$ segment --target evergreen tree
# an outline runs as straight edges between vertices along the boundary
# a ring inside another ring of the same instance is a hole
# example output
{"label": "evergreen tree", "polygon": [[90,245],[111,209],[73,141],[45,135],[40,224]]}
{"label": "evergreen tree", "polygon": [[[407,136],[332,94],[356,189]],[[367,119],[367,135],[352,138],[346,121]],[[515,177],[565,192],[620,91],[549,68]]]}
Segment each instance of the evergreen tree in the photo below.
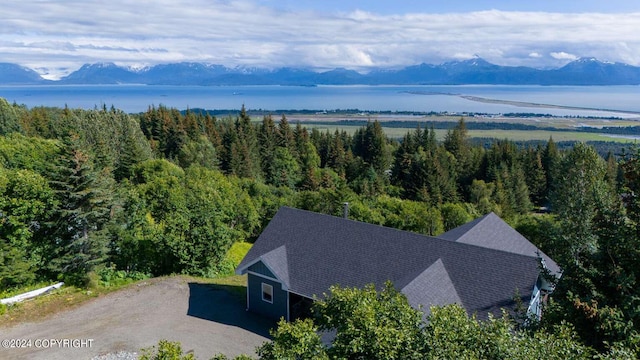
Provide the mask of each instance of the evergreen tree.
{"label": "evergreen tree", "polygon": [[225,118],[220,124],[221,136],[220,157],[219,155],[220,163],[220,168],[227,174],[233,174],[233,169],[232,164],[236,161],[233,157],[237,155],[234,153],[234,147],[238,140],[238,135],[235,129],[235,126],[230,118]]}
{"label": "evergreen tree", "polygon": [[[543,318],[550,323],[568,322],[572,324],[584,342],[600,351],[624,345],[634,351],[636,358],[640,353],[637,340],[640,336],[637,325],[640,320],[640,312],[637,305],[639,296],[637,278],[640,241],[634,231],[633,210],[628,207],[624,211],[619,200],[624,198],[626,206],[635,195],[633,191],[626,189],[623,197],[616,195],[607,179],[606,162],[591,148],[579,142],[560,162],[557,185],[553,189],[552,205],[559,218],[560,230],[552,237],[553,243],[550,247],[550,255],[559,263],[563,272],[554,292],[554,300]],[[624,167],[625,173],[633,178],[633,168]],[[635,179],[629,184],[633,187],[637,183]]]}
{"label": "evergreen tree", "polygon": [[274,168],[274,163],[275,151],[277,144],[277,135],[275,123],[270,115],[264,116],[260,130],[258,134],[261,158],[262,171],[268,183],[272,183],[276,176]]}
{"label": "evergreen tree", "polygon": [[415,174],[413,171],[414,153],[416,149],[412,146],[412,137],[410,133],[406,133],[394,155],[391,176],[391,183],[402,188],[404,191],[404,196],[411,199],[411,195],[408,190],[414,182],[413,175]]}
{"label": "evergreen tree", "polygon": [[294,189],[300,179],[300,168],[297,161],[292,156],[287,148],[277,146],[273,152],[270,177],[268,179],[268,183],[280,187],[287,187]]}
{"label": "evergreen tree", "polygon": [[342,177],[344,177],[346,173],[347,161],[347,156],[345,146],[342,135],[336,130],[333,136],[329,136],[329,151],[327,159],[327,165],[336,171],[336,173]]}
{"label": "evergreen tree", "polygon": [[120,119],[121,135],[117,147],[119,151],[117,160],[114,167],[114,178],[119,181],[125,178],[129,178],[132,174],[133,166],[152,157],[152,151],[149,145],[140,129],[140,125],[134,120],[130,118],[125,114],[121,114]]}
{"label": "evergreen tree", "polygon": [[546,199],[545,198],[547,183],[546,176],[542,161],[542,156],[540,147],[539,149],[528,148],[525,153],[523,162],[524,172],[526,174],[525,179],[528,187],[532,202],[539,206],[543,206]]}
{"label": "evergreen tree", "polygon": [[293,131],[285,115],[283,114],[280,121],[278,125],[277,131],[278,145],[287,148],[291,150],[294,146],[295,140],[295,136]]}
{"label": "evergreen tree", "polygon": [[464,119],[465,118],[460,118],[457,124],[453,129],[448,131],[445,137],[443,144],[444,148],[450,153],[451,153],[456,160],[456,169],[455,169],[459,179],[466,180],[469,170],[469,163],[470,147],[468,137],[468,133]]}
{"label": "evergreen tree", "polygon": [[57,170],[53,175],[51,186],[54,190],[60,205],[53,217],[53,221],[51,250],[53,251],[50,266],[51,271],[71,276],[71,281],[82,281],[82,277],[96,265],[105,260],[107,253],[107,240],[102,231],[105,224],[109,221],[113,200],[113,181],[109,174],[94,169],[89,155],[77,145],[78,137],[72,137],[65,142],[63,154],[57,165]]}
{"label": "evergreen tree", "polygon": [[318,174],[320,163],[320,158],[315,147],[308,139],[305,143],[304,141],[299,149],[300,160],[301,164],[300,169],[302,178],[300,188],[306,190],[317,190],[320,184],[320,180]]}
{"label": "evergreen tree", "polygon": [[231,164],[230,162],[231,173],[244,177],[258,179],[262,179],[262,175],[260,151],[255,127],[251,124],[251,119],[247,113],[243,104],[239,116],[235,121],[235,128],[237,135],[236,141],[231,146]]}
{"label": "evergreen tree", "polygon": [[435,155],[436,151],[437,151],[438,145],[436,138],[436,133],[434,128],[432,124],[431,128],[424,131],[422,139],[422,145],[425,151],[433,155]]}
{"label": "evergreen tree", "polygon": [[365,162],[367,164],[373,167],[378,174],[382,174],[384,171],[388,170],[391,162],[391,157],[389,149],[387,145],[387,139],[378,120],[371,122],[369,121],[365,127],[357,130],[353,137],[354,139],[354,144],[353,149],[354,155],[360,156]]}
{"label": "evergreen tree", "polygon": [[554,186],[558,177],[559,169],[558,169],[561,157],[558,148],[551,136],[542,155],[542,164],[545,172],[546,178],[546,195],[545,197],[548,202],[551,200],[551,194],[554,190]]}

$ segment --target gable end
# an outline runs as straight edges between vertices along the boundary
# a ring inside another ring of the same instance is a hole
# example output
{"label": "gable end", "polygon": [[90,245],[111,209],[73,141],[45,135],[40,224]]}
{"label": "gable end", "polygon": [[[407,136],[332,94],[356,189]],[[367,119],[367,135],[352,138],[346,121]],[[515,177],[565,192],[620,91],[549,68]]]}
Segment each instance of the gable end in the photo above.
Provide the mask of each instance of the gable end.
{"label": "gable end", "polygon": [[248,267],[248,271],[268,277],[274,279],[278,279],[269,269],[262,261],[259,261]]}

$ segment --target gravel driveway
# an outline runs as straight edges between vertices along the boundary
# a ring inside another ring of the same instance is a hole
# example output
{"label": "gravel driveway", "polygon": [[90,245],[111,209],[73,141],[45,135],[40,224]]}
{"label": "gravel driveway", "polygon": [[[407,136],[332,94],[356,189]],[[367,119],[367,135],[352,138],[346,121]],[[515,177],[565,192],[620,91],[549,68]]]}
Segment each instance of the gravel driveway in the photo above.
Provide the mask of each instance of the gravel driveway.
{"label": "gravel driveway", "polygon": [[22,339],[23,345],[31,347],[16,349],[6,349],[0,346],[0,359],[37,359],[58,360],[88,359],[109,353],[126,352],[137,352],[141,349],[156,345],[160,339],[180,342],[184,351],[193,351],[198,359],[208,359],[219,352],[231,357],[241,354],[255,355],[255,348],[268,339],[268,329],[275,326],[274,322],[245,311],[245,303],[225,290],[224,286],[194,283],[178,277],[150,280],[93,300],[75,309],[59,313],[41,322],[19,324],[11,328],[0,328],[0,340],[13,339]]}

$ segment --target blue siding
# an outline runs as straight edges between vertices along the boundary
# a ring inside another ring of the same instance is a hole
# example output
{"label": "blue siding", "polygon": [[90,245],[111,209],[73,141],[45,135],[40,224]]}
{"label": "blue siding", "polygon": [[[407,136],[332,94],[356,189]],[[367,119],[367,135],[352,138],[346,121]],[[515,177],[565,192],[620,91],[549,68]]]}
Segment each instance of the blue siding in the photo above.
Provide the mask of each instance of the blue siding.
{"label": "blue siding", "polygon": [[[282,317],[287,318],[287,301],[288,293],[282,290],[282,284],[276,281],[274,281],[249,273],[247,282],[248,300],[248,310],[259,313],[268,317],[278,320]],[[267,302],[262,299],[262,283],[268,284],[273,287],[273,302],[271,303]]]}
{"label": "blue siding", "polygon": [[258,261],[258,262],[250,266],[248,269],[250,271],[263,275],[276,279],[278,278],[266,267],[262,261]]}

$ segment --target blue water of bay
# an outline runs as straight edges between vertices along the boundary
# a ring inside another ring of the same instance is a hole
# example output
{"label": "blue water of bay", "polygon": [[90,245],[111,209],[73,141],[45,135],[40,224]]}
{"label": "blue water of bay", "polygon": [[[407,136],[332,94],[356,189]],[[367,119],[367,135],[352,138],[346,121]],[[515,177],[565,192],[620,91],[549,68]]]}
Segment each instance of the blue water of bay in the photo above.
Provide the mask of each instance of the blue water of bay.
{"label": "blue water of bay", "polygon": [[180,109],[195,108],[212,109],[239,109],[244,104],[247,109],[272,111],[285,110],[336,110],[357,109],[363,111],[398,111],[502,114],[507,113],[526,113],[549,114],[559,116],[584,116],[640,118],[640,86],[511,86],[489,85],[430,86],[197,86],[131,85],[37,85],[33,86],[0,86],[0,96],[11,103],[23,104],[28,107],[43,106],[79,108],[89,109],[113,106],[129,113],[144,112],[151,106],[163,105]]}

